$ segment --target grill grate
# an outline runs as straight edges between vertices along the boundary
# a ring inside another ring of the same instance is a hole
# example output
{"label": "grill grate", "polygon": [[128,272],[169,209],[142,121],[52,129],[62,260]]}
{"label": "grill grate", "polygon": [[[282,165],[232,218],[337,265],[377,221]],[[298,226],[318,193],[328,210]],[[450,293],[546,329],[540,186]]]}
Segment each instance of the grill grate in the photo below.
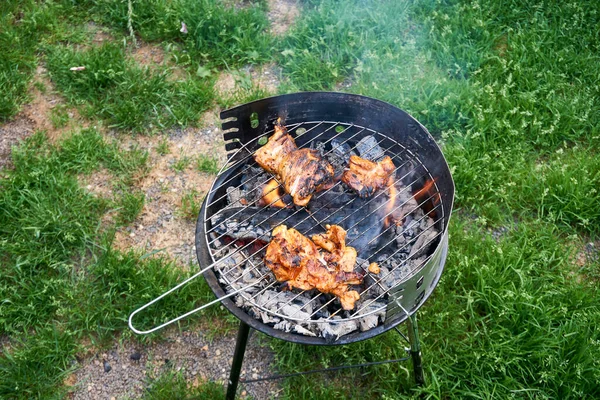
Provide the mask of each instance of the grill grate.
{"label": "grill grate", "polygon": [[[301,323],[336,323],[363,318],[372,314],[384,314],[390,302],[396,302],[402,291],[397,289],[399,285],[427,265],[434,255],[433,250],[442,239],[445,210],[435,179],[414,153],[393,139],[368,128],[357,125],[331,121],[315,121],[287,125],[288,131],[294,137],[299,148],[315,146],[317,142],[332,147],[332,141],[339,138],[343,139],[338,145],[348,144],[355,151],[357,141],[370,134],[377,139],[371,149],[378,146],[394,161],[397,187],[401,188],[398,195],[412,199],[412,194],[417,192],[427,180],[434,182],[426,197],[420,199],[405,215],[412,216],[427,206],[427,212],[414,220],[418,225],[426,218],[434,218],[424,230],[391,253],[378,259],[385,249],[396,240],[393,223],[386,227],[367,243],[371,244],[391,234],[386,242],[369,255],[369,261],[377,261],[380,265],[389,262],[399,253],[412,246],[409,257],[395,264],[388,272],[380,276],[370,274],[370,282],[359,291],[361,298],[369,296],[367,300],[357,303],[356,310],[344,311],[335,297],[316,291],[293,290],[296,294],[285,302],[277,301],[280,305],[276,308],[268,307],[279,299],[273,298],[262,304],[257,300],[268,290],[276,290],[279,284],[263,262],[255,260],[267,247],[257,237],[242,245],[234,241],[223,243],[225,238],[232,235],[230,231],[218,232],[217,226],[227,226],[229,221],[221,221],[213,226],[211,218],[227,200],[226,187],[240,187],[245,165],[254,165],[253,155],[263,137],[268,137],[273,133],[272,129],[240,147],[219,174],[228,176],[223,181],[216,180],[207,196],[207,204],[203,218],[206,233],[205,240],[217,273],[229,296],[238,295],[248,304],[272,316]],[[381,190],[365,202],[365,206],[376,205],[365,214],[362,208],[354,210],[348,208],[355,197],[347,188],[346,194],[352,194],[351,200],[340,206],[332,207],[324,218],[314,217],[329,206],[325,204],[319,208],[310,210],[309,215],[291,225],[285,222],[303,211],[300,207],[285,218],[281,219],[281,223],[293,227],[310,222],[311,228],[322,227],[338,214],[336,223],[348,231],[358,228],[365,219],[376,216],[382,220],[409,205],[408,199],[388,210],[387,191]],[[401,279],[390,284],[386,278],[393,277],[395,271],[406,267],[411,261],[414,265],[412,270]],[[281,310],[302,297],[311,299],[295,309],[294,313],[283,314]],[[340,189],[341,182],[337,182],[334,186],[313,196],[312,202]],[[244,256],[242,260],[233,264],[222,261],[239,253]],[[246,210],[242,208],[228,218],[232,220],[242,215]],[[258,215],[257,211],[235,223],[243,223]],[[346,242],[350,246],[363,236],[363,232]],[[283,209],[274,207],[270,217],[275,217]],[[243,282],[247,276],[254,276],[254,281],[248,285]],[[243,267],[243,273],[239,275],[233,272]],[[407,313],[401,306],[394,309]],[[326,317],[321,316],[325,310],[329,310]],[[265,286],[256,290],[256,285],[265,285]],[[261,183],[266,184],[272,177]],[[333,147],[324,154],[332,152]],[[258,174],[250,178],[259,178]],[[287,205],[292,207],[291,200]]]}

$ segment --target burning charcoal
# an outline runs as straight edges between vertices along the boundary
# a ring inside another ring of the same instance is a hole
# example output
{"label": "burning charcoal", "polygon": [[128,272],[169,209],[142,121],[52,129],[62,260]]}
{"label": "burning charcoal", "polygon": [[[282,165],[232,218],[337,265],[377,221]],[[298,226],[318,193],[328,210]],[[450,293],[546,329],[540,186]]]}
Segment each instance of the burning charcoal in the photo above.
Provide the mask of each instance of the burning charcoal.
{"label": "burning charcoal", "polygon": [[[327,210],[328,213],[332,209],[337,209],[346,205],[346,204],[350,205],[353,200],[356,199],[356,196],[352,194],[331,190],[319,193],[314,196],[308,206],[309,209],[314,210]],[[342,188],[341,184],[338,188]]]}
{"label": "burning charcoal", "polygon": [[[385,318],[386,306],[384,303],[378,302],[373,302],[360,311],[358,315],[366,314],[370,314],[358,320],[359,325],[361,331],[365,331],[373,328],[377,326],[380,318],[381,317]],[[376,312],[374,312],[379,309],[382,309]]]}
{"label": "burning charcoal", "polygon": [[426,218],[421,219],[420,226],[421,230],[426,230],[434,225],[434,223],[433,219],[429,217],[424,217]]}
{"label": "burning charcoal", "polygon": [[262,196],[262,188],[266,182],[273,178],[261,168],[256,167],[246,166],[241,179],[241,187],[245,193],[245,197],[249,204],[255,204]]}
{"label": "burning charcoal", "polygon": [[262,322],[266,324],[273,323],[275,324],[280,322],[281,320],[280,318],[276,317],[271,314],[266,312],[260,311],[259,315],[260,315]]}
{"label": "burning charcoal", "polygon": [[305,328],[300,325],[295,325],[294,327],[294,331],[298,333],[302,334],[306,336],[313,336],[313,337],[317,336],[315,333]]}
{"label": "burning charcoal", "polygon": [[278,323],[274,325],[274,329],[282,330],[282,331],[286,332],[290,332],[292,328],[293,324],[289,321],[285,320],[283,320]]}
{"label": "burning charcoal", "polygon": [[348,161],[351,154],[355,154],[351,151],[351,147],[347,144],[337,139],[333,139],[331,142],[332,147],[332,151],[326,152],[323,145],[322,153],[330,164],[334,167],[334,176],[340,177],[344,170],[348,165]]}
{"label": "burning charcoal", "polygon": [[370,161],[377,162],[381,160],[385,155],[384,151],[379,145],[377,141],[374,136],[370,135],[366,136],[357,143],[356,148],[360,156],[361,157]]}
{"label": "burning charcoal", "polygon": [[284,315],[295,319],[299,319],[306,320],[310,319],[310,314],[301,309],[301,306],[296,305],[292,303],[293,304],[284,304],[281,308],[279,312]]}
{"label": "burning charcoal", "polygon": [[240,207],[244,205],[245,204],[243,203],[248,201],[244,198],[245,192],[240,189],[236,187],[231,186],[226,188],[228,203],[228,207]]}
{"label": "burning charcoal", "polygon": [[256,277],[253,272],[248,271],[250,270],[247,270],[242,273],[242,281],[247,284],[255,283],[259,281],[260,280],[259,277]]}
{"label": "burning charcoal", "polygon": [[430,242],[432,242],[437,235],[438,232],[433,228],[426,231],[423,231],[413,245],[410,253],[410,257],[417,256],[417,252],[420,255],[426,253],[426,251],[429,247]]}
{"label": "burning charcoal", "polygon": [[342,336],[346,335],[359,329],[359,325],[356,320],[352,320],[340,322],[336,323],[336,319],[339,319],[339,317],[335,317],[329,320],[325,319],[320,319],[316,322],[325,322],[318,325],[321,332],[321,336],[325,338],[328,342],[333,342],[338,339]]}
{"label": "burning charcoal", "polygon": [[331,141],[332,149],[331,153],[342,159],[346,163],[347,163],[351,155],[356,155],[351,149],[350,145],[347,143],[343,143],[343,141],[336,138]]}
{"label": "burning charcoal", "polygon": [[285,224],[296,229],[306,235],[310,235],[322,232],[323,230],[320,226],[316,225],[309,214],[304,210],[279,209],[267,208],[245,207],[243,208],[231,208],[221,210],[212,217],[211,220],[215,230],[219,235],[228,236],[239,240],[258,239],[266,242],[270,241],[270,236],[273,229],[281,224]]}

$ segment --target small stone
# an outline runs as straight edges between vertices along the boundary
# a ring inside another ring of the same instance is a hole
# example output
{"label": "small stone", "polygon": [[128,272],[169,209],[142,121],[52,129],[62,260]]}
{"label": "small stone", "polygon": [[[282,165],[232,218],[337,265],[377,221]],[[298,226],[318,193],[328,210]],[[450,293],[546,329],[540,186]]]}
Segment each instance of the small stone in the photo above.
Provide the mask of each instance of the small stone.
{"label": "small stone", "polygon": [[112,369],[112,368],[108,362],[106,361],[104,361],[104,371],[107,373],[111,371]]}
{"label": "small stone", "polygon": [[139,352],[135,352],[130,355],[130,359],[134,361],[139,361],[141,358],[141,353]]}
{"label": "small stone", "polygon": [[89,393],[92,389],[92,386],[90,385],[88,385],[87,389]]}
{"label": "small stone", "polygon": [[221,354],[221,352],[218,348],[215,353],[217,355],[215,356],[220,356]]}
{"label": "small stone", "polygon": [[253,373],[252,375],[252,379],[258,379],[258,374],[257,373]]}
{"label": "small stone", "polygon": [[135,238],[135,233],[133,232],[131,232],[129,236],[133,238],[134,236]]}
{"label": "small stone", "polygon": [[206,345],[202,347],[203,352],[204,351],[208,351],[208,346]]}
{"label": "small stone", "polygon": [[245,391],[242,391],[241,395],[245,397],[247,394],[248,393],[244,390]]}
{"label": "small stone", "polygon": [[125,369],[123,370],[127,369],[127,365],[126,364],[122,364],[122,369]]}
{"label": "small stone", "polygon": [[116,400],[116,397],[113,396],[109,399],[112,400]]}

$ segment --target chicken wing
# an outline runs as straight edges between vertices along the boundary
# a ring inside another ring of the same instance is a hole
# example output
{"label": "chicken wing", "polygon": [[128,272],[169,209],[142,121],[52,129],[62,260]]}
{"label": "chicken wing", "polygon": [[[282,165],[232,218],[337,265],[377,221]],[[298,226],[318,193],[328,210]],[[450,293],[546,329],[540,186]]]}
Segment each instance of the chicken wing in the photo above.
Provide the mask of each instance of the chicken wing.
{"label": "chicken wing", "polygon": [[349,168],[343,174],[341,179],[344,183],[357,192],[360,197],[368,197],[372,195],[379,189],[388,186],[393,178],[395,167],[392,160],[389,156],[385,156],[380,162],[373,162],[352,154],[349,160]]}
{"label": "chicken wing", "polygon": [[[354,308],[356,302],[360,297],[357,291],[349,290],[349,285],[360,284],[363,279],[363,275],[353,271],[356,258],[356,249],[345,245],[346,232],[340,227],[335,225],[329,226],[326,233],[313,236],[313,240],[308,239],[293,228],[288,228],[284,225],[280,225],[273,230],[272,239],[267,248],[265,258],[265,265],[273,271],[278,281],[287,282],[288,287],[306,290],[316,289],[323,293],[330,293],[339,298],[343,309],[350,310]],[[326,251],[320,253],[318,247]]]}

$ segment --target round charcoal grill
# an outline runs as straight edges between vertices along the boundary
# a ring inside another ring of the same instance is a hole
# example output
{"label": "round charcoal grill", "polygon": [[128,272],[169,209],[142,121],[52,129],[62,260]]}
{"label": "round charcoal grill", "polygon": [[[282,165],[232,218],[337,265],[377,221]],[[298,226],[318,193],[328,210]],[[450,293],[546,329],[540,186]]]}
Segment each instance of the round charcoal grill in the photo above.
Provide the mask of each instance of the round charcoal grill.
{"label": "round charcoal grill", "polygon": [[[454,187],[448,166],[438,146],[424,127],[405,112],[387,103],[363,96],[326,92],[309,92],[266,98],[221,112],[228,160],[220,171],[203,203],[196,228],[196,251],[202,271],[155,300],[162,298],[202,273],[219,301],[242,321],[238,343],[243,358],[248,326],[277,338],[303,344],[345,344],[373,337],[395,327],[414,314],[432,293],[443,271],[448,245],[448,225],[453,203]],[[361,199],[339,182],[328,189],[315,194],[306,207],[295,207],[289,199],[287,208],[278,208],[275,199],[268,204],[257,204],[257,194],[274,177],[258,168],[252,156],[273,132],[274,122],[280,117],[299,148],[317,148],[330,162],[351,152],[376,161],[384,155],[390,156],[396,167],[394,189],[380,190],[369,198]],[[285,291],[262,261],[271,230],[280,223],[295,228],[305,236],[324,231],[327,224],[338,224],[348,231],[347,244],[356,248],[360,258],[356,269],[365,272],[365,280],[356,289],[361,297],[352,311],[343,310],[335,297],[315,290],[307,291],[296,289]],[[368,273],[368,262],[376,262],[383,268],[379,274]],[[230,381],[236,386],[239,375],[235,360]],[[203,306],[154,329],[136,333],[148,333],[197,311]],[[154,301],[132,313],[131,318]]]}

